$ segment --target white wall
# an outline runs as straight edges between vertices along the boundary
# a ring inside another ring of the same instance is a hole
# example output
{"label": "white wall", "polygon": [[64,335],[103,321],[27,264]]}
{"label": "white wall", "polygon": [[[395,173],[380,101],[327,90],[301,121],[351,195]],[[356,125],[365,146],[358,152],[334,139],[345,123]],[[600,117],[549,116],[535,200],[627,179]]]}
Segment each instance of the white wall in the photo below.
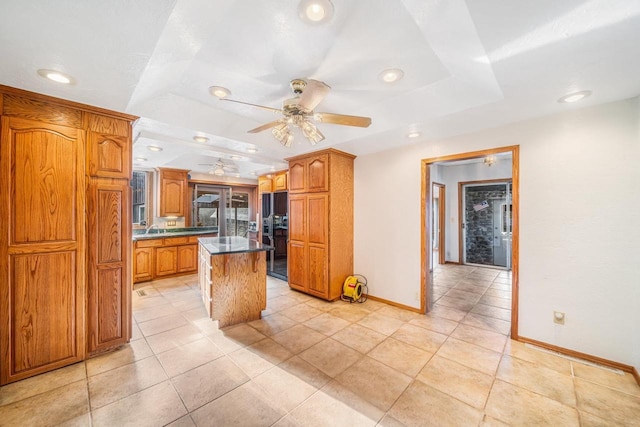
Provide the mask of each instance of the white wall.
{"label": "white wall", "polygon": [[[635,366],[640,371],[640,238],[640,118],[639,98],[623,101],[523,122],[472,134],[419,144],[356,158],[355,166],[355,272],[367,276],[370,294],[413,307],[420,307],[416,297],[420,289],[420,209],[421,159],[511,145],[520,145],[520,283],[519,330],[521,336]],[[551,319],[554,309],[567,313],[565,326],[555,325]]]}

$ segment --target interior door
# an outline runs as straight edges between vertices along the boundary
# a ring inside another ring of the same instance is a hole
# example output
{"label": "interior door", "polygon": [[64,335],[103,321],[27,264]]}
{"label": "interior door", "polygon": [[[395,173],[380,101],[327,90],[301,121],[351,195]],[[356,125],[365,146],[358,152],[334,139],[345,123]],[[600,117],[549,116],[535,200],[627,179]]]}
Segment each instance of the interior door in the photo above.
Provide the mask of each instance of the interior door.
{"label": "interior door", "polygon": [[510,182],[490,182],[492,183],[468,184],[463,186],[463,200],[464,218],[463,227],[464,263],[495,266],[499,267],[510,268],[511,248],[511,207]]}

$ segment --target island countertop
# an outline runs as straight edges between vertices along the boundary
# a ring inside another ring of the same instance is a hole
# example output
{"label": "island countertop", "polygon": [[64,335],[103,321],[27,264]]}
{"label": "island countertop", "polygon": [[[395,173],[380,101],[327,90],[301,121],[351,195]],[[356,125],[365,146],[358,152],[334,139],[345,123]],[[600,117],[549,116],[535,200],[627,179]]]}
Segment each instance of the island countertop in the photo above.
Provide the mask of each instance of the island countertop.
{"label": "island countertop", "polygon": [[225,237],[207,237],[198,239],[199,243],[205,248],[210,255],[214,255],[251,252],[269,251],[274,250],[273,246],[266,245],[258,241],[237,236],[229,236]]}

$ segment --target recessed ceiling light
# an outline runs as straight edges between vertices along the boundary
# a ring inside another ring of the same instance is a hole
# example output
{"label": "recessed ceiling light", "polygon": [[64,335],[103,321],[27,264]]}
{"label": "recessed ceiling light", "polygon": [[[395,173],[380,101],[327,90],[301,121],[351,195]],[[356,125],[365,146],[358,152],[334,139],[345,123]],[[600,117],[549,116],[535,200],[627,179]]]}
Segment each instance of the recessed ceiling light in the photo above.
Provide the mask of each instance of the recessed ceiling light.
{"label": "recessed ceiling light", "polygon": [[247,147],[247,152],[250,153],[254,153],[258,152],[258,149],[254,147],[249,147],[248,149]]}
{"label": "recessed ceiling light", "polygon": [[197,135],[193,137],[193,140],[200,143],[205,143],[209,141],[209,138],[205,136],[199,135]]}
{"label": "recessed ceiling light", "polygon": [[241,160],[244,158],[241,156],[236,155],[232,155],[229,157],[233,160]]}
{"label": "recessed ceiling light", "polygon": [[224,98],[230,95],[231,95],[231,91],[226,88],[219,86],[212,86],[209,88],[209,92],[213,95],[219,98]]}
{"label": "recessed ceiling light", "polygon": [[401,69],[397,68],[393,68],[391,69],[387,69],[382,71],[379,75],[379,79],[384,82],[387,83],[393,83],[399,80],[404,76],[404,72]]}
{"label": "recessed ceiling light", "polygon": [[255,176],[257,174],[255,173],[257,172],[254,171],[250,172],[250,174],[251,175]]}
{"label": "recessed ceiling light", "polygon": [[421,134],[420,132],[414,131],[407,134],[408,139],[409,138],[416,138],[420,136]]}
{"label": "recessed ceiling light", "polygon": [[241,175],[239,173],[235,175],[237,177],[235,178],[240,178]]}
{"label": "recessed ceiling light", "polygon": [[579,101],[591,95],[591,91],[587,90],[583,90],[585,91],[574,92],[566,95],[560,98],[559,98],[557,102],[562,103],[571,103]]}
{"label": "recessed ceiling light", "polygon": [[147,161],[147,159],[142,157],[136,157],[134,160],[137,162],[143,162]]}
{"label": "recessed ceiling light", "polygon": [[40,76],[59,83],[66,84],[72,84],[75,80],[69,75],[55,70],[45,69],[39,69],[37,72]]}
{"label": "recessed ceiling light", "polygon": [[327,22],[333,17],[334,7],[330,0],[302,0],[299,4],[298,9],[299,15],[302,20],[308,23],[315,24],[319,24]]}
{"label": "recessed ceiling light", "polygon": [[163,151],[163,148],[154,145],[150,145],[146,147],[149,151],[158,152]]}

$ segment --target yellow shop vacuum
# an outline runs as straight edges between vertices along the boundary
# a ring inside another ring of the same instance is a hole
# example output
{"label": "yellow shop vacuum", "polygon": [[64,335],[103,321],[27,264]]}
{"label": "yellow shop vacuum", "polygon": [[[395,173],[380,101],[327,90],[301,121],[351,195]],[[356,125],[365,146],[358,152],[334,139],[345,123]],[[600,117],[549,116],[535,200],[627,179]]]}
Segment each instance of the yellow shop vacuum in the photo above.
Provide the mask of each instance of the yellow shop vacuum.
{"label": "yellow shop vacuum", "polygon": [[343,292],[340,298],[345,301],[362,303],[367,300],[368,290],[367,285],[367,281],[365,277],[361,275],[355,274],[346,278],[343,287]]}

